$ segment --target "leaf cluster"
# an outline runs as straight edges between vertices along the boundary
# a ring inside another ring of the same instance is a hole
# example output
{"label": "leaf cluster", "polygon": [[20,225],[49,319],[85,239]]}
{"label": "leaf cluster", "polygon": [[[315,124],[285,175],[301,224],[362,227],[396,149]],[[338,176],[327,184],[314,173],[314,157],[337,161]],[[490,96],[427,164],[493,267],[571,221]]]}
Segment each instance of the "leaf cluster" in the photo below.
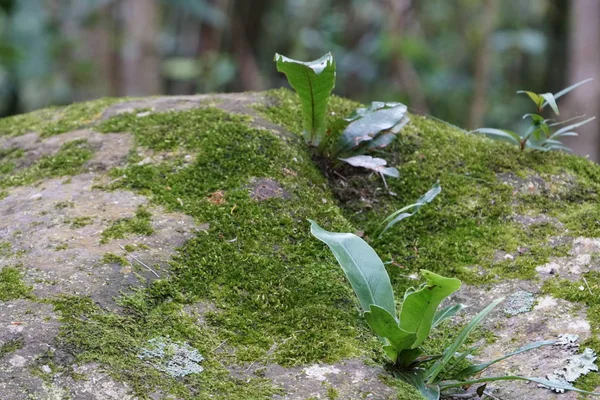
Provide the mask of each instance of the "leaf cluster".
{"label": "leaf cluster", "polygon": [[[586,124],[595,119],[595,117],[584,119],[585,115],[564,121],[558,122],[552,119],[546,119],[541,115],[545,107],[549,106],[558,117],[560,113],[556,100],[574,89],[592,80],[591,78],[579,82],[568,87],[554,94],[550,93],[536,93],[529,91],[517,91],[518,94],[526,94],[529,98],[536,106],[537,112],[524,114],[522,118],[530,121],[529,126],[525,132],[519,133],[504,129],[488,128],[479,128],[472,132],[483,134],[495,140],[504,141],[518,145],[521,151],[527,148],[542,151],[557,150],[572,151],[560,141],[561,138],[579,135],[573,130]],[[569,125],[560,126],[569,123]]]}
{"label": "leaf cluster", "polygon": [[437,310],[441,303],[462,286],[460,280],[439,275],[427,270],[420,270],[426,281],[416,288],[408,288],[405,292],[400,312],[397,312],[392,286],[384,264],[369,244],[355,234],[327,232],[314,221],[310,221],[312,234],[328,246],[339,263],[358,298],[366,322],[381,341],[385,353],[391,362],[390,368],[394,376],[414,386],[427,400],[438,400],[443,391],[470,385],[481,384],[477,392],[483,393],[487,382],[503,380],[517,380],[532,381],[552,388],[596,395],[576,388],[570,385],[539,378],[524,377],[516,375],[479,377],[480,373],[490,366],[510,357],[542,346],[553,345],[556,341],[542,341],[528,344],[510,353],[491,361],[460,368],[461,363],[476,351],[478,347],[472,347],[460,352],[469,336],[482,322],[487,315],[505,299],[499,297],[476,315],[457,335],[453,342],[440,354],[426,354],[422,346],[432,330],[442,322],[452,317],[464,308],[460,303]]}
{"label": "leaf cluster", "polygon": [[364,154],[386,147],[393,142],[397,134],[408,121],[407,108],[404,104],[392,102],[374,102],[368,107],[358,109],[346,119],[349,123],[343,132],[336,136],[326,126],[326,117],[328,101],[335,84],[336,66],[333,55],[329,53],[316,60],[308,62],[297,61],[279,54],[275,55],[277,70],[285,74],[289,83],[299,95],[303,117],[303,135],[305,140],[318,156],[334,161],[340,160],[354,166],[370,169],[384,176],[399,177],[398,169],[386,166],[388,161]]}

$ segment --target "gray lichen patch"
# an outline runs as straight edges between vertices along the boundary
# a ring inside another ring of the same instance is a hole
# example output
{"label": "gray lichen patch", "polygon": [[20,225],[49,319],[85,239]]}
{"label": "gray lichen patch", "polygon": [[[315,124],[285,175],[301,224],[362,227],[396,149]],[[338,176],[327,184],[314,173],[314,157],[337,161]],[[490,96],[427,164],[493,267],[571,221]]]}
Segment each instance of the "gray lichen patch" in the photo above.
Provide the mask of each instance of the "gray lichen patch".
{"label": "gray lichen patch", "polygon": [[520,290],[513,293],[505,299],[503,310],[508,314],[512,316],[518,314],[527,312],[531,310],[535,302],[534,294],[526,291]]}
{"label": "gray lichen patch", "polygon": [[[37,296],[46,297],[62,294],[90,295],[102,304],[109,305],[114,304],[112,298],[131,285],[140,285],[140,277],[154,280],[157,276],[145,266],[155,269],[162,278],[168,274],[165,268],[176,247],[181,245],[194,234],[195,224],[192,218],[178,213],[164,213],[160,208],[146,221],[153,233],[149,236],[130,234],[106,243],[101,243],[102,233],[118,221],[135,217],[139,207],[147,204],[147,198],[127,191],[109,191],[93,190],[95,174],[76,175],[66,182],[62,179],[49,180],[36,187],[20,187],[12,189],[9,196],[0,203],[0,234],[11,246],[11,256],[0,259],[0,267],[18,264],[23,266],[25,282],[34,287],[33,293]],[[103,263],[102,259],[106,253],[118,254],[127,258],[134,268],[122,269],[120,265]],[[140,244],[133,252],[124,252],[122,246]],[[73,221],[85,220],[85,224],[81,223],[73,225]],[[69,204],[69,207],[57,207],[62,204]],[[136,261],[134,257],[146,265]]]}
{"label": "gray lichen patch", "polygon": [[156,369],[174,377],[183,377],[192,374],[197,374],[203,372],[203,367],[199,364],[205,359],[198,351],[186,343],[180,342],[175,342],[167,338],[159,337],[148,341],[147,346],[142,349],[138,355],[139,358],[153,365]]}

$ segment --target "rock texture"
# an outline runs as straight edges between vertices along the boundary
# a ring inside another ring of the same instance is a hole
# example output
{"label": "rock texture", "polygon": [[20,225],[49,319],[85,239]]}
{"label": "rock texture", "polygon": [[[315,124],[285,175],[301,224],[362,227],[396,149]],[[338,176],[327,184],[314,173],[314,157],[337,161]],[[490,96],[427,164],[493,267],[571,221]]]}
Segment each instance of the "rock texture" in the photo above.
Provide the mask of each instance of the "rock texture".
{"label": "rock texture", "polygon": [[[563,334],[578,334],[581,349],[550,346],[495,364],[484,375],[511,374],[544,377],[563,365],[567,357],[589,346],[595,349],[599,321],[590,316],[598,311],[600,235],[595,181],[600,168],[576,157],[518,153],[513,149],[415,118],[390,161],[400,168],[401,180],[390,183],[398,198],[388,196],[375,176],[345,170],[325,180],[311,160],[292,123],[282,122],[272,110],[298,106],[290,94],[248,94],[166,97],[122,101],[105,107],[76,125],[77,129],[48,134],[37,121],[22,132],[0,132],[0,218],[0,271],[16,271],[20,282],[0,277],[0,347],[0,399],[265,399],[418,399],[418,395],[402,384],[395,385],[381,366],[383,356],[357,311],[356,303],[333,259],[307,235],[306,218],[322,218],[341,229],[366,232],[388,212],[414,200],[430,182],[421,175],[430,168],[430,180],[440,179],[443,189],[445,173],[459,175],[442,197],[376,248],[390,267],[398,299],[425,262],[447,262],[447,269],[469,282],[449,300],[467,305],[465,312],[443,327],[446,340],[456,334],[456,329],[497,297],[507,298],[486,321],[477,339],[482,346],[474,361],[492,360],[531,341],[554,339]],[[150,339],[169,336],[202,352],[195,375],[171,376],[139,355]],[[532,383],[489,383],[487,393],[499,399],[576,399],[576,394],[555,394]],[[219,118],[188,133],[176,130],[190,118],[199,118],[194,110],[215,110]],[[234,159],[245,145],[252,165],[264,163],[264,172],[240,166]],[[282,266],[273,281],[255,271],[272,265]],[[226,141],[240,123],[242,140]],[[444,134],[462,142],[448,151]],[[50,121],[55,124],[70,115],[67,108]],[[459,227],[446,216],[476,223]],[[354,105],[341,102],[333,107],[344,113]],[[323,304],[301,302],[313,293]],[[73,143],[84,147],[81,153],[67,153]],[[315,255],[308,258],[300,249],[308,246]],[[274,240],[265,227],[283,234]],[[470,193],[467,200],[451,193]],[[302,315],[309,307],[314,320]],[[566,204],[564,213],[552,203]],[[227,114],[245,117],[229,121]],[[254,235],[244,230],[256,226]]]}

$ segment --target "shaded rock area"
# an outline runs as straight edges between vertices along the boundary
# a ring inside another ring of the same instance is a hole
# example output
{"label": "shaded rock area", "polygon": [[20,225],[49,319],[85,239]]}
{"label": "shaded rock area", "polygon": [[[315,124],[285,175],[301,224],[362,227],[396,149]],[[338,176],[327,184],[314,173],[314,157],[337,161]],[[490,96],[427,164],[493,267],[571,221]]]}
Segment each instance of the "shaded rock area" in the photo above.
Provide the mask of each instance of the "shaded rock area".
{"label": "shaded rock area", "polygon": [[[0,137],[0,208],[0,274],[0,289],[0,365],[0,400],[285,399],[419,399],[405,384],[391,384],[380,345],[365,325],[352,292],[327,249],[308,235],[307,219],[316,219],[330,228],[358,232],[375,246],[392,275],[398,301],[423,267],[467,281],[448,303],[463,303],[468,307],[446,324],[435,340],[452,340],[459,328],[496,298],[506,298],[484,322],[476,340],[481,347],[472,362],[492,360],[531,342],[577,334],[579,346],[546,346],[492,365],[482,376],[513,374],[545,378],[588,345],[596,352],[600,259],[600,223],[596,205],[598,167],[570,156],[558,156],[536,171],[542,157],[530,159],[498,144],[453,131],[433,121],[415,119],[399,136],[401,143],[391,156],[402,178],[387,182],[398,196],[390,196],[377,176],[345,168],[334,183],[326,181],[295,131],[299,112],[291,113],[284,122],[264,111],[279,107],[298,107],[294,98],[270,93],[247,93],[129,99],[107,106],[76,129],[58,134],[26,129],[20,134]],[[370,239],[371,228],[392,212],[414,201],[437,180],[441,180],[442,195],[379,242]],[[573,393],[556,394],[531,382],[492,382],[485,388],[491,399],[577,399]],[[165,133],[194,118],[200,122],[182,143],[144,141],[146,132],[136,122],[155,119]],[[331,120],[355,107],[335,97]],[[446,139],[453,144],[451,153],[436,148]],[[106,129],[106,122],[122,121],[118,132]],[[600,383],[594,371],[588,385]],[[456,180],[443,180],[449,169]]]}

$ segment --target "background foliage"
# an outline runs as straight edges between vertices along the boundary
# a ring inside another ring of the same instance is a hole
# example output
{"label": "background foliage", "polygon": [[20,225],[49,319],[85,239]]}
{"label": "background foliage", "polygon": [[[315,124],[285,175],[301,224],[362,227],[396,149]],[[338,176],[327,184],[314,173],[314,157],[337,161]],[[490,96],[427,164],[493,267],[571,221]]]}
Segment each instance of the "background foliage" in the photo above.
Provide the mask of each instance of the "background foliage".
{"label": "background foliage", "polygon": [[[385,0],[373,1],[351,0],[252,0],[0,0],[0,115],[9,115],[42,107],[110,95],[187,94],[201,92],[259,90],[286,85],[285,78],[276,72],[272,60],[275,52],[300,60],[314,59],[329,51],[335,53],[338,73],[335,93],[366,103],[375,100],[405,102],[415,110],[433,115],[469,129],[485,126],[516,129],[515,122],[528,106],[527,99],[513,95],[518,88],[540,92],[553,92],[578,79],[595,76],[596,82],[565,106],[565,117],[580,114],[596,115],[600,109],[600,57],[592,54],[600,45],[600,33],[590,32],[600,17],[600,7],[596,0],[541,0],[524,2],[519,0]],[[572,63],[580,63],[591,64],[583,73],[589,76],[579,77]],[[598,124],[590,124],[586,135],[598,136]]]}

